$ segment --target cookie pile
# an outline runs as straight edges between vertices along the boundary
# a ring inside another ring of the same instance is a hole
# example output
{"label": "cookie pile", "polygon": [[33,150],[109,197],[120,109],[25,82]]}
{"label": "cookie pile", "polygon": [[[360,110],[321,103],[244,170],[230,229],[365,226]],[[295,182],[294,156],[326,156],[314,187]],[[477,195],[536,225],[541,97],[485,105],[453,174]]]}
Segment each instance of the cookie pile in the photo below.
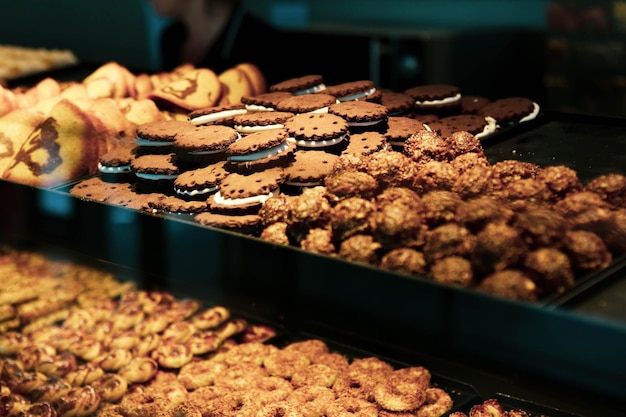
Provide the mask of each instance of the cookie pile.
{"label": "cookie pile", "polygon": [[[173,180],[164,188],[145,187],[145,182],[108,182],[92,177],[69,190],[74,195],[156,212],[186,214],[199,224],[247,233],[277,244],[294,246],[316,253],[338,257],[452,285],[476,289],[509,298],[534,301],[568,290],[583,273],[608,267],[614,256],[625,252],[626,176],[607,173],[583,185],[574,170],[564,166],[545,166],[508,159],[492,165],[486,158],[479,136],[502,126],[523,122],[537,115],[538,106],[528,99],[514,97],[491,101],[483,97],[463,97],[455,86],[424,85],[397,92],[376,89],[370,81],[356,81],[326,87],[321,76],[308,75],[270,86],[267,93],[244,97],[238,106],[212,106],[190,113],[187,121],[146,123],[137,131],[161,130],[156,137],[166,141],[165,151],[153,157],[153,169],[171,167]],[[202,145],[207,152],[193,162],[188,154]],[[135,175],[140,175],[137,162],[145,157],[134,157]],[[209,119],[197,118],[219,114]]]}

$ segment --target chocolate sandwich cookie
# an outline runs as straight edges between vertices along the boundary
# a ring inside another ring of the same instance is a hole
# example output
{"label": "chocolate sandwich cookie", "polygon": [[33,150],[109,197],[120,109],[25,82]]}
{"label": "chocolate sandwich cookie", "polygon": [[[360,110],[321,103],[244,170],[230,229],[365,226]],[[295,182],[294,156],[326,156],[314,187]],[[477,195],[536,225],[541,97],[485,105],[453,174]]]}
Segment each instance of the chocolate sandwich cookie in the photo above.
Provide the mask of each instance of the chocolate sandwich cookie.
{"label": "chocolate sandwich cookie", "polygon": [[140,179],[143,183],[156,188],[165,187],[170,190],[172,183],[181,172],[178,163],[177,158],[175,153],[169,153],[167,154],[149,154],[136,157],[131,163],[131,167],[136,177]]}
{"label": "chocolate sandwich cookie", "polygon": [[286,122],[294,116],[294,113],[288,112],[270,111],[272,112],[250,112],[243,115],[235,116],[233,120],[233,126],[240,134],[245,135],[261,131],[284,128]]}
{"label": "chocolate sandwich cookie", "polygon": [[230,173],[225,167],[227,163],[225,160],[204,167],[188,170],[183,172],[174,180],[173,187],[175,194],[182,198],[189,200],[205,199],[211,194],[218,190],[222,179]]}
{"label": "chocolate sandwich cookie", "polygon": [[239,133],[235,129],[231,127],[220,125],[199,125],[180,133],[175,139],[173,146],[181,164],[187,164],[191,166],[205,165],[225,159],[228,146],[237,141],[240,137]]}
{"label": "chocolate sandwich cookie", "polygon": [[214,213],[242,215],[243,214],[257,214],[259,209],[266,200],[274,195],[280,193],[280,188],[284,181],[285,176],[283,168],[273,168],[246,175],[235,173],[231,173],[224,178],[221,183],[218,191],[207,199],[210,211]]}
{"label": "chocolate sandwich cookie", "polygon": [[229,146],[226,152],[226,158],[228,163],[227,167],[230,171],[242,173],[248,173],[279,166],[286,166],[291,163],[295,149],[295,145],[288,141],[288,132],[283,128],[281,129],[273,129],[252,133],[243,137]]}
{"label": "chocolate sandwich cookie", "polygon": [[261,217],[257,214],[232,215],[220,213],[207,212],[203,212],[194,216],[195,221],[204,226],[208,226],[250,235],[256,235],[261,227]]}
{"label": "chocolate sandwich cookie", "polygon": [[343,117],[328,113],[305,113],[294,116],[286,122],[285,127],[289,135],[295,142],[297,147],[305,149],[335,149],[344,147],[344,142],[349,139],[349,128],[348,123]]}
{"label": "chocolate sandwich cookie", "polygon": [[132,181],[132,173],[131,162],[137,155],[138,146],[134,144],[121,144],[100,156],[98,162],[98,170],[103,179],[109,181]]}
{"label": "chocolate sandwich cookie", "polygon": [[393,116],[388,118],[387,125],[387,130],[383,133],[388,144],[390,144],[394,149],[401,150],[403,149],[405,141],[413,135],[421,131],[427,130],[427,127],[419,120],[405,116]]}
{"label": "chocolate sandwich cookie", "polygon": [[168,196],[163,192],[147,189],[141,190],[143,188],[136,183],[127,189],[125,188],[117,192],[106,197],[104,202],[112,205],[153,213],[152,203]]}
{"label": "chocolate sandwich cookie", "polygon": [[120,192],[125,189],[130,189],[131,185],[132,184],[123,182],[117,183],[104,181],[101,177],[97,176],[81,180],[71,187],[69,191],[70,194],[78,198],[96,201],[105,201],[107,197]]}
{"label": "chocolate sandwich cookie", "polygon": [[324,113],[328,112],[328,107],[333,104],[338,103],[335,97],[331,95],[323,93],[318,93],[316,94],[312,94],[294,95],[279,102],[276,106],[276,111],[281,111],[290,112],[296,114],[313,112],[316,113]]}
{"label": "chocolate sandwich cookie", "polygon": [[324,184],[324,179],[331,174],[334,164],[337,160],[338,156],[325,151],[311,150],[298,150],[294,156],[294,160],[291,165],[285,168],[285,184],[294,190],[304,187],[312,187]]}
{"label": "chocolate sandwich cookie", "polygon": [[249,112],[266,111],[272,111],[276,110],[276,107],[279,102],[292,96],[292,93],[285,91],[277,91],[273,92],[269,92],[252,96],[242,96],[241,101]]}
{"label": "chocolate sandwich cookie", "polygon": [[479,112],[485,105],[490,103],[492,101],[488,98],[483,96],[469,96],[463,95],[461,99],[461,114],[478,114]]}
{"label": "chocolate sandwich cookie", "polygon": [[439,119],[439,122],[449,125],[451,130],[446,136],[441,137],[447,137],[456,131],[465,131],[470,133],[480,139],[492,134],[496,129],[496,120],[489,116],[482,116],[470,114],[462,114],[460,115],[450,116]]}
{"label": "chocolate sandwich cookie", "polygon": [[364,100],[378,92],[377,91],[372,80],[358,80],[325,87],[324,94],[329,94],[334,96],[341,102],[347,101]]}
{"label": "chocolate sandwich cookie", "polygon": [[528,98],[522,97],[508,97],[495,100],[483,107],[478,114],[485,116],[490,116],[494,118],[499,126],[502,127],[513,124],[528,121],[536,118],[539,112],[539,105]]}
{"label": "chocolate sandwich cookie", "polygon": [[247,113],[247,110],[244,104],[237,103],[239,104],[232,104],[217,106],[207,107],[190,112],[188,116],[189,121],[194,125],[201,125],[219,123],[228,125],[227,119],[232,119],[234,116]]}
{"label": "chocolate sandwich cookie", "polygon": [[268,87],[269,92],[278,92],[276,91],[288,92],[295,95],[317,93],[325,90],[326,86],[322,75],[316,74],[312,74],[303,76],[291,78],[274,84]]}
{"label": "chocolate sandwich cookie", "polygon": [[388,115],[387,107],[381,104],[365,101],[352,100],[350,101],[345,101],[331,105],[328,109],[328,113],[339,116],[346,120],[348,124],[351,133],[376,130],[379,131],[386,129],[387,125]]}
{"label": "chocolate sandwich cookie", "polygon": [[370,155],[378,151],[387,149],[387,138],[380,132],[369,131],[366,132],[351,134],[349,142],[346,148],[342,151],[342,155],[346,155],[348,154],[358,156],[363,156]]}
{"label": "chocolate sandwich cookie", "polygon": [[408,113],[412,110],[414,101],[412,97],[404,93],[395,91],[387,90],[379,90],[381,93],[381,99],[380,104],[384,105],[387,108],[389,116],[399,116],[404,115]]}
{"label": "chocolate sandwich cookie", "polygon": [[149,206],[154,212],[160,212],[169,214],[194,215],[203,212],[208,211],[208,205],[206,200],[189,200],[173,195],[167,195],[162,198],[150,201]]}
{"label": "chocolate sandwich cookie", "polygon": [[427,84],[423,85],[415,86],[405,90],[404,93],[410,96],[414,101],[413,107],[416,112],[423,113],[432,113],[449,115],[450,112],[459,111],[462,97],[458,86],[446,84]]}
{"label": "chocolate sandwich cookie", "polygon": [[177,135],[178,135],[186,130],[192,130],[195,126],[188,121],[174,120],[160,120],[145,123],[138,125],[136,129],[137,137],[136,144],[143,147],[171,147],[173,144]]}

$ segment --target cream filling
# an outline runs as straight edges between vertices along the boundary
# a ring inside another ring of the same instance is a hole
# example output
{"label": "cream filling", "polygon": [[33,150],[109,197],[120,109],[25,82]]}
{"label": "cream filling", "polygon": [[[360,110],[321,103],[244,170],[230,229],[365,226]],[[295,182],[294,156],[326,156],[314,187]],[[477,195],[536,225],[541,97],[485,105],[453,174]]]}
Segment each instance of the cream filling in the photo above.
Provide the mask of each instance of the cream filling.
{"label": "cream filling", "polygon": [[533,112],[519,120],[520,123],[532,120],[536,118],[538,114],[540,109],[538,104],[534,102],[533,103],[533,108],[534,106]]}
{"label": "cream filling", "polygon": [[348,125],[351,126],[359,127],[370,126],[375,125],[382,122],[382,120],[373,120],[375,121],[356,122],[348,122]]}
{"label": "cream filling", "polygon": [[190,155],[209,155],[221,153],[225,152],[225,149],[219,149],[217,150],[197,151],[192,151],[186,152]]}
{"label": "cream filling", "polygon": [[278,193],[279,193],[279,189],[266,195],[260,195],[249,197],[244,198],[232,199],[224,198],[219,191],[213,196],[214,202],[219,205],[226,206],[238,206],[258,203],[262,204],[268,199]]}
{"label": "cream filling", "polygon": [[328,113],[328,111],[329,107],[327,105],[326,107],[318,108],[320,109],[313,110],[307,113],[313,113],[317,114]]}
{"label": "cream filling", "polygon": [[214,122],[220,120],[224,118],[231,117],[237,115],[244,114],[248,111],[245,109],[232,109],[205,115],[203,115],[190,119],[190,122],[195,125],[201,125]]}
{"label": "cream filling", "polygon": [[145,173],[135,172],[135,175],[140,178],[150,180],[170,180],[178,178],[178,174],[149,174]]}
{"label": "cream filling", "polygon": [[276,110],[274,108],[260,105],[252,104],[245,104],[245,106],[246,110],[252,112],[268,111],[272,111]]}
{"label": "cream filling", "polygon": [[487,121],[487,125],[484,126],[483,131],[476,134],[475,137],[479,139],[494,133],[497,127],[496,120],[490,116],[486,116],[485,119]]}
{"label": "cream filling", "polygon": [[98,168],[99,172],[106,173],[111,173],[115,174],[120,173],[127,173],[132,171],[131,166],[129,165],[121,166],[117,167],[101,165],[103,164],[99,163],[98,164]]}
{"label": "cream filling", "polygon": [[341,142],[346,139],[346,134],[337,138],[332,139],[328,140],[314,140],[310,141],[304,140],[297,140],[295,141],[298,146],[305,147],[314,148],[331,146]]}
{"label": "cream filling", "polygon": [[199,195],[207,194],[218,190],[219,186],[217,185],[212,187],[207,187],[203,189],[191,190],[186,190],[176,187],[175,186],[175,191],[177,194],[184,195],[192,197]]}
{"label": "cream filling", "polygon": [[337,99],[341,102],[358,100],[365,97],[369,96],[375,93],[376,92],[376,88],[370,88],[372,89],[362,92],[338,98],[340,99]]}
{"label": "cream filling", "polygon": [[322,180],[314,182],[305,182],[289,181],[284,182],[288,185],[300,187],[311,187],[318,186],[322,184]]}
{"label": "cream filling", "polygon": [[300,90],[297,91],[292,94],[296,95],[300,95],[314,93],[320,92],[325,90],[326,88],[325,83],[321,83],[317,85],[306,89]]}
{"label": "cream filling", "polygon": [[277,155],[285,151],[289,148],[289,144],[286,141],[276,146],[260,151],[244,155],[234,155],[226,157],[230,161],[238,162],[247,161],[253,161]]}
{"label": "cream filling", "polygon": [[235,130],[236,130],[241,133],[247,133],[245,134],[261,131],[284,128],[284,124],[272,124],[274,125],[256,126],[250,126],[236,125],[234,126]]}
{"label": "cream filling", "polygon": [[462,94],[458,93],[454,96],[448,97],[443,99],[435,100],[428,100],[422,101],[416,100],[415,103],[418,106],[430,106],[447,104],[454,103],[460,100],[461,99],[461,95]]}
{"label": "cream filling", "polygon": [[173,142],[169,141],[154,141],[148,140],[138,137],[136,140],[136,144],[140,146],[156,146],[154,147],[163,146],[169,146],[173,145]]}

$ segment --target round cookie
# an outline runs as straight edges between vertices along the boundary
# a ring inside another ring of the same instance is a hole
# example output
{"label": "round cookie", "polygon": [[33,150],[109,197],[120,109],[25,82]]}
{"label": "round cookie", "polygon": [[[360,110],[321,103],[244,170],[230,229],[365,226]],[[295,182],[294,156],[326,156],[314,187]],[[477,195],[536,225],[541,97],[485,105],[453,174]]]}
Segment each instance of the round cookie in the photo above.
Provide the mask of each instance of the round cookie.
{"label": "round cookie", "polygon": [[151,203],[158,200],[166,197],[166,194],[156,191],[151,190],[146,192],[141,190],[135,183],[132,187],[122,189],[117,192],[110,195],[105,198],[104,202],[109,204],[152,213]]}
{"label": "round cookie", "polygon": [[359,100],[363,100],[377,92],[377,91],[372,80],[358,80],[325,87],[324,93],[335,96],[340,102]]}
{"label": "round cookie", "polygon": [[461,114],[478,114],[481,109],[487,104],[491,102],[489,98],[482,96],[469,96],[463,95],[461,99]]}
{"label": "round cookie", "polygon": [[458,87],[454,85],[444,84],[426,84],[424,85],[415,86],[405,90],[404,93],[410,96],[414,101],[413,108],[420,113],[432,113],[439,114],[443,112],[448,112],[460,109],[461,100],[462,96]]}
{"label": "round cookie", "polygon": [[188,200],[175,196],[166,195],[162,198],[151,201],[149,205],[155,212],[163,212],[171,214],[185,214],[192,215],[203,212],[208,210],[208,205],[206,200]]}
{"label": "round cookie", "polygon": [[295,146],[287,140],[289,135],[285,129],[273,129],[252,133],[243,137],[234,143],[230,144],[226,152],[229,170],[243,173],[247,173],[278,166],[286,166],[291,162]]}
{"label": "round cookie", "polygon": [[136,176],[147,183],[157,186],[170,184],[182,172],[177,164],[177,158],[175,153],[169,153],[167,154],[149,154],[136,157],[131,163],[131,167]]}
{"label": "round cookie", "polygon": [[370,132],[364,132],[351,134],[349,142],[346,148],[342,152],[343,155],[351,155],[362,156],[369,155],[378,151],[387,149],[387,139],[381,132],[368,131]]}
{"label": "round cookie", "polygon": [[315,93],[320,92],[325,90],[326,86],[325,87],[323,76],[318,74],[311,74],[303,76],[291,78],[271,85],[268,90],[271,92],[281,91],[291,93],[295,95]]}
{"label": "round cookie", "polygon": [[538,104],[527,98],[523,97],[508,97],[495,100],[483,107],[478,113],[483,116],[490,116],[495,119],[499,126],[504,126],[534,119],[538,115],[539,109]]}
{"label": "round cookie", "polygon": [[496,120],[489,116],[482,116],[470,114],[462,114],[441,118],[439,121],[450,126],[452,131],[450,134],[456,131],[467,131],[480,139],[496,131]]}
{"label": "round cookie", "polygon": [[408,113],[412,110],[414,101],[410,96],[405,93],[387,90],[380,90],[381,94],[381,104],[387,107],[389,117],[390,116],[398,116],[403,115]]}
{"label": "round cookie", "polygon": [[248,113],[244,104],[238,103],[236,104],[232,104],[217,106],[207,107],[190,112],[188,116],[189,121],[194,125],[202,125],[222,122],[226,119],[230,119],[237,115]]}
{"label": "round cookie", "polygon": [[296,187],[307,187],[323,185],[325,178],[331,174],[334,164],[339,156],[324,151],[308,150],[298,150],[294,156],[294,160],[291,165],[285,168],[285,184]]}
{"label": "round cookie", "polygon": [[240,134],[244,135],[261,131],[276,129],[282,129],[287,121],[291,119],[294,115],[293,113],[285,112],[272,111],[270,112],[253,112],[242,115],[235,116],[233,120],[233,126]]}
{"label": "round cookie", "polygon": [[350,100],[352,101],[345,101],[329,106],[328,113],[339,116],[346,120],[351,132],[386,129],[386,125],[388,117],[388,113],[387,109],[384,105],[366,101]]}
{"label": "round cookie", "polygon": [[217,191],[219,187],[221,180],[229,174],[225,167],[226,161],[219,162],[203,167],[182,172],[174,181],[173,186],[174,192],[179,196],[186,199],[206,199],[208,195]]}
{"label": "round cookie", "polygon": [[274,92],[269,92],[252,96],[242,96],[241,100],[248,112],[267,111],[275,111],[278,103],[283,100],[293,96],[292,93],[285,91],[276,91]]}
{"label": "round cookie", "polygon": [[280,187],[284,181],[284,172],[282,168],[273,168],[246,175],[235,173],[231,173],[224,178],[221,183],[218,191],[207,199],[210,211],[214,213],[237,214],[255,214],[266,200],[272,196],[280,192]]}
{"label": "round cookie", "polygon": [[294,116],[286,122],[285,127],[289,135],[295,142],[298,147],[308,149],[316,148],[321,149],[323,148],[334,147],[349,138],[349,127],[347,121],[339,116],[328,113],[305,113]]}
{"label": "round cookie", "polygon": [[105,181],[98,176],[97,176],[86,179],[81,180],[70,188],[69,193],[74,196],[83,199],[98,201],[105,201],[105,199],[111,195],[118,193],[124,189],[129,189],[131,185],[128,183],[114,183]]}
{"label": "round cookie", "polygon": [[131,161],[136,157],[138,145],[133,144],[122,144],[99,156],[98,169],[103,179],[114,181],[127,181],[131,179],[132,174]]}
{"label": "round cookie", "polygon": [[193,164],[200,164],[205,165],[225,158],[225,153],[229,145],[237,141],[240,137],[239,133],[232,127],[220,125],[200,125],[180,133],[176,138],[174,142],[174,148],[180,161]]}
{"label": "round cookie", "polygon": [[136,130],[137,136],[137,145],[144,146],[165,147],[173,145],[175,139],[177,135],[186,130],[191,130],[195,126],[188,121],[176,120],[159,120],[141,124],[137,126]]}
{"label": "round cookie", "polygon": [[395,148],[402,149],[406,140],[415,133],[422,131],[427,130],[424,124],[419,120],[405,116],[393,116],[388,118],[387,125],[387,129],[384,133],[385,138],[390,145]]}
{"label": "round cookie", "polygon": [[312,94],[294,95],[279,102],[276,106],[276,111],[281,111],[290,112],[296,114],[313,112],[318,113],[323,113],[328,112],[328,107],[338,102],[335,97],[331,95],[323,93],[318,93],[316,94]]}

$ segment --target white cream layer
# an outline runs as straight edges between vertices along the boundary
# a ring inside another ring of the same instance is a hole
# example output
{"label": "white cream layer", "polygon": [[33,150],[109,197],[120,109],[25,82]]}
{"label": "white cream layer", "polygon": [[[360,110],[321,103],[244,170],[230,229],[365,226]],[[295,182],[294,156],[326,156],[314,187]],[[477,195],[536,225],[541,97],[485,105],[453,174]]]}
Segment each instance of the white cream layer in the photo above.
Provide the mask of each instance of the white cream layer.
{"label": "white cream layer", "polygon": [[278,193],[279,193],[279,189],[266,195],[260,195],[249,197],[236,199],[232,199],[224,198],[219,191],[214,195],[214,202],[219,205],[226,206],[238,206],[251,204],[255,203],[259,203],[263,204],[266,200]]}
{"label": "white cream layer", "polygon": [[247,113],[247,109],[232,109],[205,115],[203,115],[190,119],[190,122],[195,125],[201,125],[215,122],[216,121],[221,120],[225,118]]}
{"label": "white cream layer", "polygon": [[359,100],[359,99],[367,97],[375,93],[376,92],[376,88],[370,88],[372,89],[363,92],[357,93],[339,98],[337,99],[341,102]]}
{"label": "white cream layer", "polygon": [[150,180],[172,180],[177,178],[179,174],[147,174],[145,173],[135,172],[135,175],[140,178]]}
{"label": "white cream layer", "polygon": [[277,155],[285,151],[289,148],[289,144],[286,141],[276,146],[260,151],[244,155],[234,155],[226,157],[230,161],[238,162],[253,161]]}
{"label": "white cream layer", "polygon": [[176,187],[175,188],[175,192],[178,194],[187,196],[192,197],[199,195],[202,195],[211,193],[218,190],[220,186],[215,186],[211,187],[207,187],[203,189],[190,190],[186,190]]}
{"label": "white cream layer", "polygon": [[321,83],[317,85],[306,89],[296,91],[292,94],[296,95],[300,95],[314,93],[320,92],[325,90],[326,88],[325,83]]}
{"label": "white cream layer", "polygon": [[479,139],[489,135],[493,133],[497,128],[497,124],[495,119],[489,116],[486,116],[485,119],[487,123],[484,127],[482,132],[476,133],[475,137]]}
{"label": "white cream layer", "polygon": [[255,126],[251,126],[235,125],[234,127],[238,132],[247,134],[262,131],[285,128],[283,124],[272,124],[274,125]]}
{"label": "white cream layer", "polygon": [[252,104],[246,104],[245,107],[248,110],[246,111],[254,112],[269,111],[273,111],[276,110],[272,107],[268,107],[260,105]]}
{"label": "white cream layer", "polygon": [[416,100],[415,103],[418,106],[430,106],[446,104],[454,103],[460,100],[461,100],[461,94],[459,93],[454,96],[448,97],[443,99],[435,100],[428,100],[422,101]]}
{"label": "white cream layer", "polygon": [[131,166],[129,165],[115,167],[102,165],[101,163],[98,163],[98,168],[99,172],[112,174],[125,173],[131,172]]}
{"label": "white cream layer", "polygon": [[328,140],[314,140],[310,141],[304,140],[296,140],[295,142],[298,146],[311,148],[315,148],[331,146],[341,142],[346,139],[346,135],[336,138]]}
{"label": "white cream layer", "polygon": [[535,119],[536,118],[538,114],[540,109],[539,105],[535,102],[533,102],[533,108],[534,106],[533,112],[519,120],[520,123]]}

